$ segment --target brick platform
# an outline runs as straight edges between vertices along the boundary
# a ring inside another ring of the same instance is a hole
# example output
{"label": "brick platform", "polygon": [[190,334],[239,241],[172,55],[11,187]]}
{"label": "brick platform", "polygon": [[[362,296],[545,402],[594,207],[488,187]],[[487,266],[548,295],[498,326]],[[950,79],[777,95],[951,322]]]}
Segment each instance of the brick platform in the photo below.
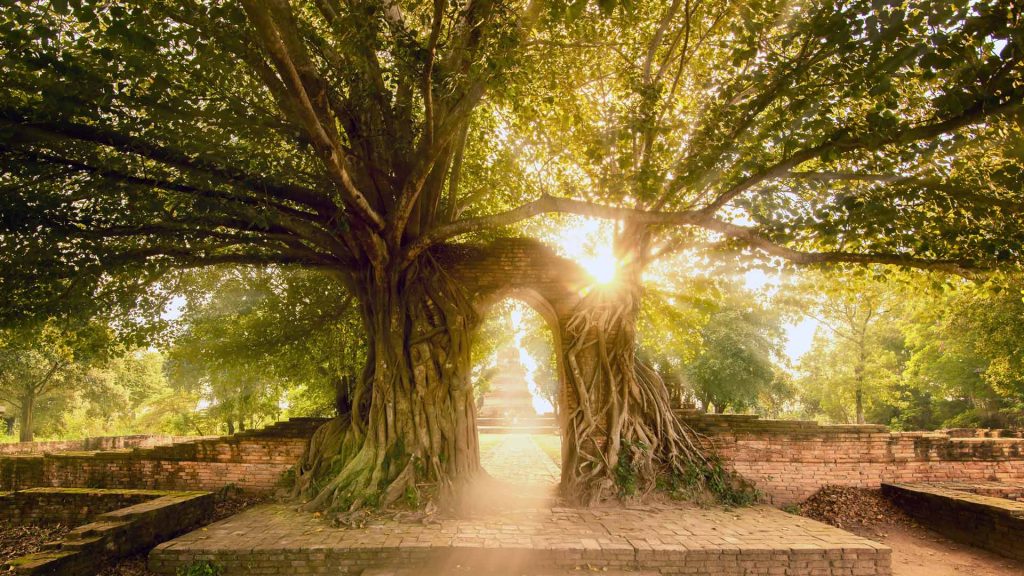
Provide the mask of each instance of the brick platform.
{"label": "brick platform", "polygon": [[[975,485],[964,483],[949,483],[944,485],[928,484],[882,484],[882,492],[902,509],[923,524],[955,541],[979,547],[1009,558],[1024,560],[1024,546],[1020,545],[1024,537],[1024,503],[1007,498],[978,494],[977,489],[993,491],[991,483]],[[1019,493],[1020,486],[1007,487],[1011,493]]]}
{"label": "brick platform", "polygon": [[831,575],[890,575],[890,551],[888,547],[820,523],[764,506],[733,510],[705,509],[683,504],[620,508],[578,509],[554,507],[546,509],[514,510],[466,519],[446,519],[436,524],[406,523],[390,520],[359,529],[331,528],[323,520],[282,505],[261,506],[156,547],[150,555],[150,569],[168,576],[195,560],[210,560],[224,570],[225,576],[252,574],[357,574],[366,569],[417,569],[428,575],[458,571],[471,574],[527,574],[542,569],[641,570],[667,574],[766,575],[772,574]]}

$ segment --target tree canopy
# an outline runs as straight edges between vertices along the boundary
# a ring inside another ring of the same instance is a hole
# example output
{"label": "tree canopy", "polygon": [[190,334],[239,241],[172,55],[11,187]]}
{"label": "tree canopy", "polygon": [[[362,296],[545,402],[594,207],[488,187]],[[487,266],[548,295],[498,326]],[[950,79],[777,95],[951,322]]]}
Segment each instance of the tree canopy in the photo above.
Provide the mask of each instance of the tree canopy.
{"label": "tree canopy", "polygon": [[[16,4],[0,17],[3,219],[2,258],[6,313],[67,301],[68,292],[92,295],[115,284],[139,285],[172,268],[221,263],[282,263],[337,269],[409,258],[428,245],[462,234],[484,232],[542,211],[569,211],[657,224],[688,225],[715,232],[712,237],[801,262],[870,260],[958,269],[1015,261],[1019,252],[1021,33],[1020,10],[1004,2],[812,3],[683,1],[592,5],[586,2],[289,3],[275,2],[45,2]],[[694,240],[685,227],[670,234],[677,243]]]}

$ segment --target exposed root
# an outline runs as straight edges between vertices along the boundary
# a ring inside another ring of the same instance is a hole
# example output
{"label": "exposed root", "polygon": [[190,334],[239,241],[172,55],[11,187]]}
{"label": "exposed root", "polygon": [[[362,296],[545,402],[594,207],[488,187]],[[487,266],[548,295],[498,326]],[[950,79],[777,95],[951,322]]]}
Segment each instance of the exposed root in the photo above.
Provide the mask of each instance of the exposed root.
{"label": "exposed root", "polygon": [[684,476],[694,466],[705,467],[709,465],[696,433],[678,418],[672,409],[669,392],[658,374],[636,358],[635,327],[637,299],[626,291],[613,294],[592,294],[567,325],[569,343],[566,350],[567,380],[578,402],[567,414],[568,470],[563,471],[563,492],[566,497],[581,504],[591,504],[612,496],[642,496],[654,489],[660,476],[669,475]]}
{"label": "exposed root", "polygon": [[394,278],[382,278],[372,270],[365,279],[367,293],[360,296],[370,344],[364,377],[355,385],[344,407],[350,412],[317,430],[297,471],[294,495],[305,501],[302,510],[353,514],[364,508],[381,509],[398,504],[411,509],[434,502],[439,505],[455,501],[456,487],[480,470],[472,392],[469,382],[471,333],[478,319],[462,291],[428,253]]}

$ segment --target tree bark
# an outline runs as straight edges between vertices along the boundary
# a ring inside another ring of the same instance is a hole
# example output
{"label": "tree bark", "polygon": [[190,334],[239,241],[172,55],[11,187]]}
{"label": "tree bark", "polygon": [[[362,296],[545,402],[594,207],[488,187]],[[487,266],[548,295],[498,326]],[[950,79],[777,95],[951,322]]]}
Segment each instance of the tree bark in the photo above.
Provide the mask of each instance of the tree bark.
{"label": "tree bark", "polygon": [[473,309],[463,292],[428,252],[403,271],[386,274],[370,271],[356,281],[369,347],[363,377],[348,391],[338,393],[339,416],[316,432],[298,469],[295,494],[305,500],[304,510],[350,512],[366,506],[386,506],[404,498],[411,504],[434,500],[444,505],[454,505],[457,487],[469,482],[480,470],[473,392],[469,381],[471,332],[477,323]]}
{"label": "tree bark", "polygon": [[20,442],[32,442],[34,438],[33,422],[35,395],[31,393],[27,393],[21,400],[20,412],[21,414],[21,426],[19,438]]}

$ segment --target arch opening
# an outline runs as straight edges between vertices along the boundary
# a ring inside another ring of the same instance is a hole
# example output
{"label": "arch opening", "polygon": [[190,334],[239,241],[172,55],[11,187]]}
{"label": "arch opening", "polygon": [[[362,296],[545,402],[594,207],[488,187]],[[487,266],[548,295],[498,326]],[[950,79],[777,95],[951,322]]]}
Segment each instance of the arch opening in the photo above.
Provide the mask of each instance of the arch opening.
{"label": "arch opening", "polygon": [[557,320],[551,307],[537,294],[527,290],[502,295],[481,308],[480,316],[483,320],[473,339],[472,352],[472,380],[476,402],[477,431],[482,467],[494,480],[515,486],[515,490],[547,497],[554,494],[560,481],[562,454],[561,450],[562,376],[558,351],[560,346]]}

